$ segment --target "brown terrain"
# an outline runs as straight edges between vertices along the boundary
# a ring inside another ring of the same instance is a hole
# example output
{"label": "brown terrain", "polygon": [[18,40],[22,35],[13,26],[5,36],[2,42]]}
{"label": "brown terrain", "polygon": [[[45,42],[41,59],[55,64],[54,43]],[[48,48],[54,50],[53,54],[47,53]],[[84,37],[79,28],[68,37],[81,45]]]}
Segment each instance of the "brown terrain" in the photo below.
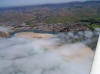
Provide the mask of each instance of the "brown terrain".
{"label": "brown terrain", "polygon": [[[8,33],[16,31],[29,30],[39,30],[55,32],[59,32],[80,31],[90,29],[92,30],[97,27],[100,27],[100,1],[88,1],[86,2],[75,2],[69,3],[53,4],[47,4],[43,5],[29,6],[18,7],[6,8],[0,8],[0,26],[7,26],[11,27],[11,31],[8,32]],[[0,32],[1,36],[5,36],[6,38],[6,33],[2,32]]]}

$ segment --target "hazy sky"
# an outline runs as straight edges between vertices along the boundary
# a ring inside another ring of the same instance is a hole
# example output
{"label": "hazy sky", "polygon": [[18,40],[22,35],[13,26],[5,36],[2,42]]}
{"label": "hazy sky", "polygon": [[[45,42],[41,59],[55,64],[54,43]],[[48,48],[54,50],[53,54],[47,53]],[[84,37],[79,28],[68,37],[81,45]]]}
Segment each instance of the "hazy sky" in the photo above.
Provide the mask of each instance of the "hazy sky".
{"label": "hazy sky", "polygon": [[86,1],[84,0],[0,0],[0,7],[6,7],[11,6],[15,6],[28,5],[34,5],[39,4],[52,3],[59,3],[63,2],[76,1]]}

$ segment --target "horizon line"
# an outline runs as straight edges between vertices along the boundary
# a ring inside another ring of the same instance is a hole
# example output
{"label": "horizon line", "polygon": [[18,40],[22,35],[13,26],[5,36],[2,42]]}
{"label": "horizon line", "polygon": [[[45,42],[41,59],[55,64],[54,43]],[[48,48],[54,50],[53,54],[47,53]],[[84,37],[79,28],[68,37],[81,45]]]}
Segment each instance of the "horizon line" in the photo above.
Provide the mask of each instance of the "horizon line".
{"label": "horizon line", "polygon": [[13,6],[4,6],[0,7],[0,9],[4,8],[2,9],[7,8],[17,8],[21,7],[34,6],[39,6],[46,5],[50,5],[61,4],[65,4],[77,2],[83,3],[86,2],[100,2],[100,1],[69,1],[71,2],[67,2],[55,3],[47,3],[39,4],[35,4],[25,5]]}

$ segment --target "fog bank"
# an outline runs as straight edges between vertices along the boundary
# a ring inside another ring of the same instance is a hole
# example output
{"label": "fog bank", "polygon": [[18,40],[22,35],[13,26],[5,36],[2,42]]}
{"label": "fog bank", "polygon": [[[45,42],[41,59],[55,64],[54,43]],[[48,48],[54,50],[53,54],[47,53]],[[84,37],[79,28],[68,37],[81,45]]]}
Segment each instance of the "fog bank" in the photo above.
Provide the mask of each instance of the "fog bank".
{"label": "fog bank", "polygon": [[28,40],[22,37],[15,37],[11,38],[5,39],[0,39],[0,74],[89,74],[91,66],[93,59],[93,52],[90,48],[85,45],[81,43],[65,43],[58,38],[52,37],[48,38],[44,38],[36,39],[38,38],[33,38],[33,40]]}
{"label": "fog bank", "polygon": [[[73,32],[69,32],[56,34],[48,37],[35,37],[30,35],[31,38],[24,37],[28,35],[27,32],[26,32],[24,36],[15,36],[8,38],[0,38],[0,74],[89,74],[90,72],[91,67],[93,60],[94,53],[93,49],[97,48],[96,47],[96,45],[100,31],[100,29],[98,28],[96,28],[95,31],[91,31],[89,30],[85,31]],[[41,34],[43,35],[42,32]]]}

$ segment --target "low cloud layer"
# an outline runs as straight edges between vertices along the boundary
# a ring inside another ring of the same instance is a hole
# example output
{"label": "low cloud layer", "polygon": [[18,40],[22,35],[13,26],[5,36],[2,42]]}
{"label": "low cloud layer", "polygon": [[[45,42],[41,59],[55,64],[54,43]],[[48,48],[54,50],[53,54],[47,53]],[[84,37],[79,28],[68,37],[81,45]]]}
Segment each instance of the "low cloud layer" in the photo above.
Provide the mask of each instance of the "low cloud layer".
{"label": "low cloud layer", "polygon": [[22,37],[18,37],[4,38],[0,38],[0,74],[88,74],[90,73],[91,65],[93,61],[94,52],[91,47],[92,46],[96,44],[96,43],[93,42],[97,42],[99,31],[100,33],[100,29],[98,27],[94,32],[92,31],[82,31],[75,33],[72,32],[64,33],[59,34],[55,35],[45,38],[35,38],[29,39]]}
{"label": "low cloud layer", "polygon": [[[76,43],[72,44],[61,41],[58,37],[43,38],[39,39],[28,40],[24,38],[20,37],[14,37],[6,39],[1,38],[0,41],[0,74],[89,74],[91,67],[91,66],[93,59],[93,52],[90,48],[86,46],[82,43]],[[82,55],[78,56],[76,56],[80,54]],[[77,67],[79,68],[76,68]]]}

